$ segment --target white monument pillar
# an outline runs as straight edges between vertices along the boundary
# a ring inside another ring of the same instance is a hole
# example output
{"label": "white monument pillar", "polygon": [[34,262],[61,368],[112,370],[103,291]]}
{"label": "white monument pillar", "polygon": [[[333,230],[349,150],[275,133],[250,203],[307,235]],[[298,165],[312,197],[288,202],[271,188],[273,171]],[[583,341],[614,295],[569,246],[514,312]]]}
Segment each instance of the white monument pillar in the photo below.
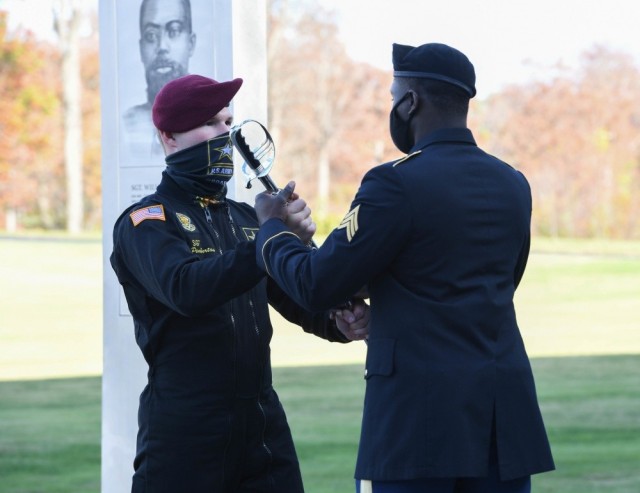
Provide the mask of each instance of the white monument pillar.
{"label": "white monument pillar", "polygon": [[[147,366],[135,342],[133,322],[121,289],[109,262],[112,245],[112,228],[121,211],[141,197],[154,191],[164,167],[164,159],[154,144],[147,97],[147,87],[141,45],[141,0],[99,0],[101,75],[103,223],[104,299],[103,328],[104,360],[102,387],[102,493],[122,493],[130,490],[137,429],[137,410],[139,395],[145,385]],[[233,104],[235,122],[254,119],[267,124],[266,0],[190,0],[191,20],[195,42],[190,56],[182,58],[187,73],[196,73],[222,81],[241,76],[245,82]],[[229,191],[234,198],[253,204],[253,198],[262,188],[258,185],[247,191],[237,171]],[[153,46],[144,45],[147,59],[153,56]],[[168,19],[155,19],[152,23],[162,26]],[[146,0],[169,5],[173,0]],[[157,10],[165,13],[175,9],[163,8]],[[175,0],[175,4],[184,6],[183,0]]]}

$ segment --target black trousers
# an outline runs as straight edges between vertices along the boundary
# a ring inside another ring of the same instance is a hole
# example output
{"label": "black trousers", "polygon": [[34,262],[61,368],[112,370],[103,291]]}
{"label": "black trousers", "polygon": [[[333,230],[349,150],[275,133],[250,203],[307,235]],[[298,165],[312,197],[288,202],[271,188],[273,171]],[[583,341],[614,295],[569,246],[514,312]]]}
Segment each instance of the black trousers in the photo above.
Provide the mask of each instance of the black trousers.
{"label": "black trousers", "polygon": [[238,399],[234,404],[219,412],[204,411],[198,419],[190,409],[187,418],[173,407],[166,407],[159,411],[157,406],[149,419],[150,423],[139,437],[132,488],[132,493],[304,493],[299,465],[290,430],[284,411],[275,392],[271,391],[258,398]]}

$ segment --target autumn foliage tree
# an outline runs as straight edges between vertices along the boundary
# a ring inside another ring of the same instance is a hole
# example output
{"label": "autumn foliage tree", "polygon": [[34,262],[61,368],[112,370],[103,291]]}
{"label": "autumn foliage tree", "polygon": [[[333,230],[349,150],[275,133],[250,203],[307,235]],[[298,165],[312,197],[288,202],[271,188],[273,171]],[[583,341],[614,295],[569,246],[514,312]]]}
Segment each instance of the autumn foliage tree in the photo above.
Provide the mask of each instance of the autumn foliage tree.
{"label": "autumn foliage tree", "polygon": [[61,161],[56,143],[60,138],[60,127],[58,123],[60,114],[59,87],[56,64],[58,53],[45,43],[36,40],[29,32],[8,33],[6,13],[0,11],[0,86],[2,93],[0,100],[0,181],[0,206],[4,212],[4,227],[14,229],[20,223],[51,228],[58,226],[61,218],[60,197]]}
{"label": "autumn foliage tree", "polygon": [[512,162],[526,174],[531,184],[534,201],[533,228],[535,233],[552,236],[640,238],[640,119],[640,71],[629,56],[599,46],[583,54],[581,71],[559,76],[553,80],[512,87],[486,101],[483,108],[486,145],[490,150]]}
{"label": "autumn foliage tree", "polygon": [[[61,52],[53,42],[38,40],[31,32],[20,30],[9,32],[6,12],[0,11],[0,122],[0,227],[12,231],[22,228],[64,229],[66,225],[66,193],[63,142],[63,115],[61,73]],[[99,64],[97,35],[93,35],[81,47],[82,69],[83,113],[86,119],[83,128],[85,139],[83,166],[85,177],[82,188],[86,198],[83,213],[89,227],[100,227],[100,163]]]}
{"label": "autumn foliage tree", "polygon": [[[482,147],[523,171],[531,183],[534,202],[532,229],[538,235],[640,239],[640,68],[630,55],[597,46],[584,53],[579,70],[559,70],[552,79],[511,86],[483,100],[472,99],[469,124]],[[338,36],[334,14],[316,0],[268,0],[268,126],[278,149],[273,175],[278,184],[294,178],[323,231],[335,226],[346,212],[363,175],[374,165],[401,157],[388,136],[391,72],[351,60]],[[37,40],[27,32],[8,32],[5,13],[0,16],[0,228],[31,227],[64,228],[66,219],[60,66],[60,47]],[[95,18],[92,36],[82,40],[82,85],[84,228],[100,227],[100,107],[98,42]]]}
{"label": "autumn foliage tree", "polygon": [[62,89],[61,96],[64,110],[62,116],[63,121],[65,182],[66,228],[70,233],[77,233],[82,230],[84,213],[83,172],[82,159],[83,155],[82,122],[82,86],[80,64],[80,31],[83,18],[79,6],[79,0],[55,0],[53,4],[54,28],[58,36],[58,44],[61,55],[61,71]]}
{"label": "autumn foliage tree", "polygon": [[99,230],[101,226],[102,215],[101,186],[101,123],[100,74],[99,40],[96,16],[89,18],[90,26],[90,34],[84,37],[80,47],[82,91],[83,155],[83,173],[84,212],[83,216],[85,229],[94,230]]}
{"label": "autumn foliage tree", "polygon": [[270,1],[268,33],[269,89],[269,123],[278,151],[277,163],[273,174],[281,181],[296,179],[300,191],[313,206],[316,222],[334,226],[347,210],[363,173],[372,166],[398,153],[390,142],[386,117],[388,113],[390,75],[365,64],[354,63],[347,55],[344,47],[338,38],[337,28],[332,12],[323,9],[317,2],[289,2],[285,0]]}
{"label": "autumn foliage tree", "polygon": [[[561,72],[552,80],[512,86],[483,101],[472,100],[469,123],[481,145],[525,172],[531,183],[534,201],[533,230],[535,234],[554,236],[640,238],[640,70],[629,55],[597,46],[583,54],[581,69]],[[299,188],[312,205],[316,219],[328,217],[327,226],[335,226],[337,218],[345,212],[364,173],[371,167],[399,156],[388,135],[390,71],[383,71],[350,60],[339,42],[333,16],[314,1],[298,2],[272,0],[270,4],[269,47],[269,97],[270,123],[279,150],[275,173],[280,182],[295,178]]]}

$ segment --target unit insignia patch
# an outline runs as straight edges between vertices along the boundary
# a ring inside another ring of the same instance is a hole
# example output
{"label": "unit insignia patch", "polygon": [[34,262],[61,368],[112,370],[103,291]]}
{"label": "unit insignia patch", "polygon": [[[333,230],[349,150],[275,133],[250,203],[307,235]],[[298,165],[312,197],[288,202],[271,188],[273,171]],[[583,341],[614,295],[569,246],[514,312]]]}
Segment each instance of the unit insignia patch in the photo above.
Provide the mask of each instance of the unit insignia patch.
{"label": "unit insignia patch", "polygon": [[176,215],[181,224],[184,229],[190,232],[192,232],[196,231],[196,228],[192,221],[189,217],[185,215],[180,213],[176,213]]}

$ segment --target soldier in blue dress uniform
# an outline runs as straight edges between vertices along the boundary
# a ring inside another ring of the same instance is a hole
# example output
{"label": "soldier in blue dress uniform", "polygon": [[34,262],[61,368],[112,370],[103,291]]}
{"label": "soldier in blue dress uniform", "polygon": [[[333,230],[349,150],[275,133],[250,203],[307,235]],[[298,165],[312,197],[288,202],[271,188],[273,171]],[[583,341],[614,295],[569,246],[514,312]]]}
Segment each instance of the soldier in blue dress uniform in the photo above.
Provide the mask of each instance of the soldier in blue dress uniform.
{"label": "soldier in blue dress uniform", "polygon": [[474,66],[462,52],[444,44],[430,43],[416,47],[393,44],[394,79],[390,90],[394,101],[390,116],[390,132],[395,145],[407,156],[375,167],[366,174],[345,218],[317,251],[310,251],[284,224],[285,202],[296,183],[291,182],[277,195],[260,194],[255,205],[261,227],[256,239],[257,260],[285,292],[312,312],[334,306],[365,286],[370,294],[371,317],[365,375],[366,387],[361,434],[355,475],[358,492],[522,493],[531,491],[530,475],[555,468],[538,402],[532,371],[516,319],[513,296],[523,276],[530,248],[531,190],[523,173],[480,149],[467,125],[468,101],[476,94]]}

